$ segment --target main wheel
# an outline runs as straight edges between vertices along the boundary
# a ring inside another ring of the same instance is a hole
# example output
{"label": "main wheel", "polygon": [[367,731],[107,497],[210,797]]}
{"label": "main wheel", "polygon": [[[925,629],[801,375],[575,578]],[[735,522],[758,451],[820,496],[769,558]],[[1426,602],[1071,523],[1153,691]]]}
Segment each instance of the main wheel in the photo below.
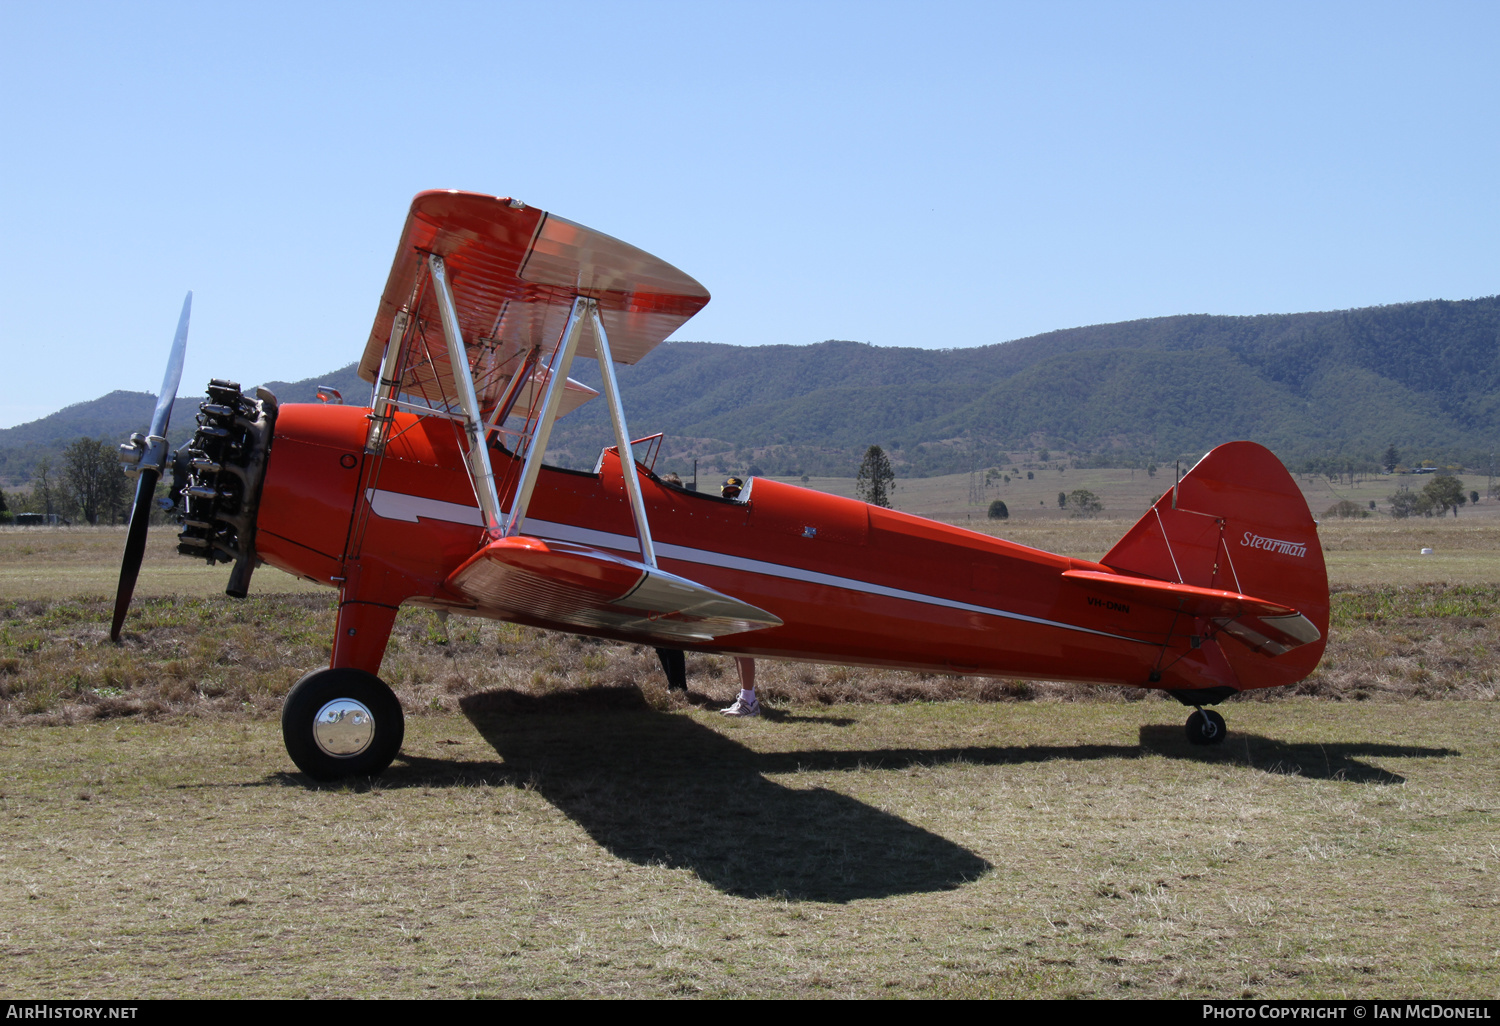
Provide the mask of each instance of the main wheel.
{"label": "main wheel", "polygon": [[352,776],[372,776],[384,772],[399,751],[404,735],[404,720],[399,701],[384,682],[372,674],[351,667],[315,670],[303,676],[290,691],[283,706],[282,723],[285,748],[298,767],[316,780],[329,781]]}
{"label": "main wheel", "polygon": [[1194,745],[1216,745],[1222,743],[1227,733],[1227,727],[1222,716],[1213,710],[1199,709],[1189,716],[1185,728],[1188,740]]}

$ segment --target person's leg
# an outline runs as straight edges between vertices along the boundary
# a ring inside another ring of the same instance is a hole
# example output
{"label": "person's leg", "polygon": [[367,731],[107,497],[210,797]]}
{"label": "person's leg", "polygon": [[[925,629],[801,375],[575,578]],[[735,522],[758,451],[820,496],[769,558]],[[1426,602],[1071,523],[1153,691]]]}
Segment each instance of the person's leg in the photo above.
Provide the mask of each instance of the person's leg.
{"label": "person's leg", "polygon": [[738,698],[731,706],[721,711],[724,715],[739,716],[759,716],[760,708],[755,692],[755,662],[754,658],[735,657],[741,688]]}
{"label": "person's leg", "polygon": [[736,664],[741,684],[740,698],[752,702],[756,702],[755,690],[756,686],[755,678],[756,666],[754,658],[736,657]]}

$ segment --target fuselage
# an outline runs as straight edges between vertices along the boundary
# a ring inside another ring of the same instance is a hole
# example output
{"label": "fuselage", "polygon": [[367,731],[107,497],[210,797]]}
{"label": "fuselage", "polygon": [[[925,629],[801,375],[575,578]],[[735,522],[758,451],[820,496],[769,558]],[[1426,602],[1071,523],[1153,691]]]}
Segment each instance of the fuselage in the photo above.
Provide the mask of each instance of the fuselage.
{"label": "fuselage", "polygon": [[[1224,677],[1190,639],[1194,629],[1168,611],[1106,597],[1061,576],[1066,570],[1112,571],[1100,564],[1048,553],[952,526],[763,478],[753,480],[738,500],[686,491],[642,471],[640,483],[661,568],[769,611],[783,624],[683,647],[708,652],[957,673],[1193,689],[1222,685]],[[287,404],[280,410],[262,494],[256,548],[262,560],[291,574],[342,589],[341,599],[385,606],[416,603],[571,632],[618,636],[536,616],[527,609],[483,608],[444,584],[484,541],[475,494],[466,473],[455,425],[443,418],[396,414],[383,455],[365,453],[368,408]],[[616,453],[608,449],[593,474],[544,466],[520,532],[530,537],[578,543],[638,559],[636,533]],[[520,459],[494,444],[490,456],[504,507],[512,502]]]}

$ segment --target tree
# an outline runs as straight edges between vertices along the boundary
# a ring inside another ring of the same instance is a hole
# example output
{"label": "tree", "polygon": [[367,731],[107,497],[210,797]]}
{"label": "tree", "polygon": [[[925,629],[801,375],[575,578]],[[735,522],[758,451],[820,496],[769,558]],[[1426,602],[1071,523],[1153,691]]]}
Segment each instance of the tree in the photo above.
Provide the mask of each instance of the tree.
{"label": "tree", "polygon": [[1429,498],[1441,516],[1451,508],[1455,517],[1457,517],[1459,508],[1468,501],[1460,480],[1450,474],[1437,474],[1423,487],[1423,494]]}
{"label": "tree", "polygon": [[55,477],[52,471],[51,458],[43,455],[37,462],[34,471],[35,482],[31,491],[31,496],[35,503],[41,507],[35,511],[47,514],[53,514],[53,490],[55,483]]}
{"label": "tree", "polygon": [[996,499],[992,502],[988,509],[988,518],[1001,520],[1008,519],[1008,508],[1004,501]]}
{"label": "tree", "polygon": [[[1478,504],[1480,500],[1479,493],[1475,490],[1470,492],[1469,498],[1472,504]],[[0,495],[0,511],[4,510],[3,501],[3,495]]]}
{"label": "tree", "polygon": [[64,454],[64,472],[85,518],[91,524],[98,524],[101,512],[113,518],[123,505],[126,493],[126,481],[116,455],[105,442],[87,438],[80,438],[69,446]]}
{"label": "tree", "polygon": [[1363,518],[1369,516],[1368,511],[1352,501],[1344,499],[1324,511],[1324,517],[1351,518]]}
{"label": "tree", "polygon": [[1433,503],[1430,497],[1424,493],[1417,493],[1409,491],[1402,491],[1388,498],[1391,508],[1392,517],[1403,519],[1415,515],[1432,516]]}
{"label": "tree", "polygon": [[65,519],[75,513],[77,506],[73,496],[69,492],[65,475],[59,475],[50,457],[44,456],[37,461],[33,473],[34,483],[26,503],[26,512],[34,512],[48,515],[59,514]]}
{"label": "tree", "polygon": [[1071,516],[1089,518],[1104,510],[1104,505],[1101,499],[1092,491],[1085,489],[1077,489],[1063,497],[1066,501],[1066,506],[1072,510]]}
{"label": "tree", "polygon": [[867,449],[856,479],[856,492],[862,500],[872,505],[889,508],[891,486],[895,480],[895,475],[891,467],[889,459],[879,445],[872,445]]}
{"label": "tree", "polygon": [[1382,458],[1382,464],[1388,473],[1392,473],[1399,464],[1400,458],[1400,453],[1392,443],[1386,451]]}
{"label": "tree", "polygon": [[1068,494],[1061,490],[1058,494],[1058,508],[1066,508],[1068,501]]}

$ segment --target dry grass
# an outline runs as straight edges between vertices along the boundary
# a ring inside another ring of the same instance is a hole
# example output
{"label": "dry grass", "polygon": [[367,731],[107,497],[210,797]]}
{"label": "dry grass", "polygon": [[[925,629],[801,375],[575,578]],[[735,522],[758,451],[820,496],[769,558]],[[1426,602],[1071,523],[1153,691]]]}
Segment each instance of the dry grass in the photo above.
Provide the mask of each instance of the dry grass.
{"label": "dry grass", "polygon": [[[0,603],[0,722],[74,722],[119,716],[232,713],[263,718],[277,716],[283,695],[302,673],[327,661],[333,626],[332,597],[323,595],[264,595],[238,601],[222,598],[155,598],[138,602],[121,646],[106,643],[109,603],[102,598]],[[399,614],[381,673],[413,714],[456,711],[467,698],[497,689],[534,697],[597,687],[634,688],[658,711],[731,700],[738,684],[727,657],[689,656],[689,694],[669,693],[652,649],[466,618],[441,619],[429,610],[405,609]],[[1248,693],[1241,701],[1278,701],[1295,694],[1342,700],[1487,699],[1500,696],[1500,674],[1492,654],[1500,650],[1500,587],[1427,585],[1395,588],[1345,588],[1335,591],[1329,646],[1319,671],[1295,688]],[[1156,693],[1104,687],[762,661],[758,677],[761,696],[774,710],[848,703],[884,704],[939,701],[1106,701],[1161,700]]]}
{"label": "dry grass", "polygon": [[[0,599],[47,599],[114,594],[125,537],[124,527],[29,528],[0,527]],[[210,567],[204,561],[178,556],[175,530],[154,527],[148,535],[146,552],[136,594],[200,596],[223,595],[229,572],[225,566]],[[324,589],[269,567],[257,569],[251,588],[262,593],[327,594]]]}
{"label": "dry grass", "polygon": [[[1495,997],[1500,888],[1494,782],[1500,775],[1500,714],[1493,663],[1500,591],[1494,584],[1341,583],[1328,656],[1309,683],[1225,706],[1230,742],[1207,752],[1184,743],[1177,703],[1124,690],[764,663],[767,720],[731,723],[699,706],[730,699],[736,685],[727,659],[689,657],[691,696],[669,694],[650,650],[405,609],[384,669],[410,715],[403,754],[380,780],[320,789],[294,773],[275,723],[281,695],[303,670],[327,660],[333,595],[258,593],[240,603],[219,596],[224,569],[202,573],[205,593],[142,600],[120,648],[105,642],[108,585],[0,599],[0,937],[6,998],[420,996]],[[1055,549],[1111,543],[1120,525],[1054,522],[1031,527]],[[1332,556],[1397,557],[1414,539],[1359,526]],[[58,532],[80,588],[111,532]],[[48,565],[46,552],[0,533],[0,573]],[[1460,551],[1490,558],[1481,530]]]}
{"label": "dry grass", "polygon": [[[0,603],[0,722],[70,723],[123,716],[230,713],[262,718],[278,716],[283,695],[303,672],[327,662],[333,627],[333,598],[328,594],[254,596],[243,601],[197,597],[144,599],[137,603],[120,647],[106,642],[110,603],[102,598]],[[654,708],[665,710],[731,700],[739,684],[730,658],[689,655],[690,694],[670,693],[652,649],[462,617],[443,620],[426,609],[404,609],[399,615],[381,672],[411,714],[457,710],[464,698],[496,689],[536,697],[579,688],[636,687]],[[761,663],[760,692],[770,704],[829,704],[842,701],[900,702],[961,699],[1020,699],[1048,694],[1091,695],[1100,689],[793,663]]]}
{"label": "dry grass", "polygon": [[1236,709],[1230,744],[1209,752],[1184,744],[1175,707],[1093,703],[842,706],[768,723],[654,711],[627,687],[533,698],[500,690],[455,712],[414,719],[399,763],[375,785],[315,789],[291,774],[273,723],[220,717],[160,724],[120,721],[6,731],[1,739],[0,924],[5,997],[614,996],[1266,997],[1497,997],[1494,965],[1500,904],[1494,799],[1500,707],[1494,703],[1371,703],[1338,707],[1302,700]]}
{"label": "dry grass", "polygon": [[[237,603],[218,595],[228,572],[171,555],[170,539],[157,532],[150,561],[195,575],[187,593],[162,595],[172,579],[144,574],[123,647],[104,644],[114,553],[123,536],[118,529],[25,530],[0,531],[0,579],[14,596],[19,574],[73,572],[66,587],[51,581],[24,600],[0,600],[0,718],[74,721],[110,716],[229,712],[270,717],[301,672],[326,662],[332,630],[332,593],[263,568],[249,600]],[[1495,698],[1498,681],[1491,654],[1500,650],[1495,581],[1500,581],[1500,522],[1447,520],[1340,522],[1322,528],[1335,589],[1330,647],[1318,672],[1295,691],[1333,698]],[[497,688],[532,695],[603,685],[638,687],[656,709],[680,708],[685,702],[727,701],[734,692],[734,672],[725,658],[690,657],[691,698],[669,695],[651,650],[464,618],[443,622],[430,612],[411,608],[401,612],[382,672],[411,711],[453,711],[466,696]],[[1141,692],[1084,686],[852,669],[811,664],[763,663],[761,693],[775,706],[951,700],[1132,700]],[[1121,526],[1111,521],[1051,521],[1011,524],[1007,538],[1070,555],[1097,556],[1114,541]],[[1413,555],[1425,544],[1442,546],[1437,556]],[[1257,692],[1257,700],[1276,700],[1289,692]],[[60,597],[74,587],[87,588],[82,597]]]}

